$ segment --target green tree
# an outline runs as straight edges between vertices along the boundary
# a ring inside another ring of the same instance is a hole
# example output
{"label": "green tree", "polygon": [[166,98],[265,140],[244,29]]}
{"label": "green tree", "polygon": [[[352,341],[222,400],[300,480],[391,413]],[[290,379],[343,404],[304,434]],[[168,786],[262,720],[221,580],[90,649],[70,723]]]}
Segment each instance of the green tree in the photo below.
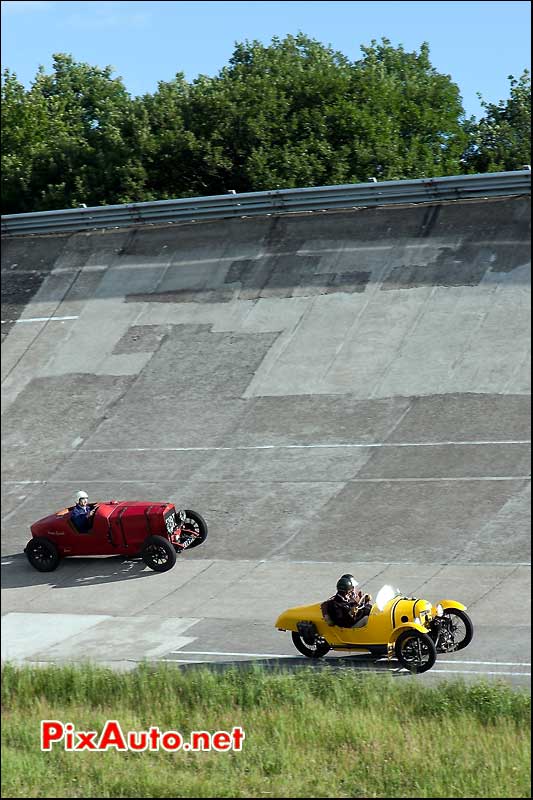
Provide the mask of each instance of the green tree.
{"label": "green tree", "polygon": [[53,60],[53,72],[48,76],[41,67],[29,91],[25,91],[12,75],[6,73],[2,88],[2,116],[8,132],[7,140],[3,139],[3,163],[7,168],[4,178],[4,208],[12,212],[30,211],[72,207],[80,204],[93,205],[130,201],[143,198],[146,177],[140,156],[142,152],[143,127],[139,122],[137,110],[120,79],[112,79],[112,67],[102,69],[74,61],[70,55],[56,54]]}
{"label": "green tree", "polygon": [[142,115],[147,134],[142,147],[142,160],[146,170],[146,179],[145,194],[147,199],[166,199],[205,194],[210,182],[204,182],[202,175],[202,156],[205,146],[203,139],[199,139],[189,124],[190,87],[182,73],[178,73],[173,81],[159,82],[157,91],[153,95],[147,94],[137,100],[138,114]]}
{"label": "green tree", "polygon": [[471,123],[469,131],[469,144],[465,156],[465,169],[469,172],[480,173],[521,169],[523,165],[531,163],[531,81],[529,71],[525,69],[520,78],[516,80],[512,75],[507,77],[510,82],[510,98],[497,104],[486,103],[478,93],[486,114],[476,123]]}
{"label": "green tree", "polygon": [[397,49],[385,38],[379,43],[373,40],[369,47],[362,47],[363,58],[355,64],[355,93],[357,109],[349,122],[353,139],[350,161],[352,174],[362,181],[367,174],[382,179],[395,179],[428,177],[459,173],[460,159],[465,146],[464,115],[459,89],[450,76],[437,72],[430,62],[428,43],[422,43],[419,54],[406,52],[401,45]]}
{"label": "green tree", "polygon": [[46,98],[49,112],[56,122],[48,158],[37,160],[34,166],[35,183],[41,187],[42,204],[48,207],[54,202],[56,208],[73,206],[83,203],[90,205],[127,201],[141,197],[144,178],[142,166],[136,155],[136,141],[139,137],[138,126],[132,122],[134,107],[121,79],[112,79],[112,67],[102,69],[74,61],[71,56],[59,54],[54,56],[54,69],[52,75],[45,75],[41,69],[32,89]]}
{"label": "green tree", "polygon": [[211,186],[222,192],[230,188],[245,191],[312,185],[342,181],[345,177],[343,153],[336,151],[334,137],[340,110],[350,89],[351,78],[349,61],[342,55],[299,33],[281,40],[275,37],[268,47],[257,41],[238,44],[228,65],[213,79],[202,76],[193,85],[191,92],[190,123],[199,138],[207,144],[203,156],[206,176],[211,179]]}
{"label": "green tree", "polygon": [[353,62],[341,53],[302,34],[273,39],[267,46],[257,41],[238,43],[228,64],[214,78],[202,75],[189,84],[180,72],[170,82],[160,82],[155,93],[131,99],[120,78],[112,78],[112,67],[102,69],[78,62],[66,54],[55,54],[51,75],[41,68],[28,92],[8,70],[2,81],[2,181],[4,213],[161,199],[224,193],[232,188],[240,192],[367,181],[371,177],[385,180],[511,169],[530,161],[530,83],[528,73],[511,82],[511,97],[497,106],[484,104],[486,115],[479,123],[465,119],[459,89],[449,75],[439,73],[431,64],[428,43],[411,53],[385,39],[362,47],[362,57]]}
{"label": "green tree", "polygon": [[1,99],[2,121],[2,153],[1,158],[2,184],[2,204],[6,213],[15,213],[34,210],[31,185],[33,161],[47,153],[49,144],[50,124],[45,101],[42,96],[26,92],[23,85],[19,83],[15,74],[6,69],[2,76]]}
{"label": "green tree", "polygon": [[200,78],[192,86],[190,100],[190,124],[198,139],[209,144],[204,156],[208,174],[204,183],[216,192],[232,188],[241,191],[364,181],[373,176],[383,179],[431,176],[458,173],[466,143],[463,111],[459,90],[448,75],[439,74],[430,64],[428,44],[421,45],[420,53],[406,53],[402,47],[394,48],[387,39],[363,48],[363,58],[352,64],[345,56],[301,34],[274,39],[268,47],[256,41],[238,44],[228,66],[214,79]]}

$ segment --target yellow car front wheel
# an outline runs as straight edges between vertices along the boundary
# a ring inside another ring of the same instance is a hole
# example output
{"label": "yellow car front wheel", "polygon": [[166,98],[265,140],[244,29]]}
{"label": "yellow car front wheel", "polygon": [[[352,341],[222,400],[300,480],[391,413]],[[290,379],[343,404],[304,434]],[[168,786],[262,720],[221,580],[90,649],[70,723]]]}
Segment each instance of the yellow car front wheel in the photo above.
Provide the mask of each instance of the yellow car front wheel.
{"label": "yellow car front wheel", "polygon": [[437,653],[448,653],[457,651],[465,648],[471,641],[473,637],[473,624],[467,613],[459,609],[453,608],[446,608],[442,618],[443,623],[440,637],[437,643]]}
{"label": "yellow car front wheel", "polygon": [[403,631],[395,642],[395,653],[398,660],[403,667],[414,673],[421,673],[430,669],[435,664],[437,653],[435,645],[430,636],[414,629]]}

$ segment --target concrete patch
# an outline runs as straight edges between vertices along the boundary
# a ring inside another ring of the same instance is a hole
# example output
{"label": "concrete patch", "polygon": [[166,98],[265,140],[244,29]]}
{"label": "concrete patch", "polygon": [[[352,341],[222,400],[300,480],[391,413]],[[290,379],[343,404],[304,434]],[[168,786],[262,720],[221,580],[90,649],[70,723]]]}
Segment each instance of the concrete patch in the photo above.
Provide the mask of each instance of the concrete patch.
{"label": "concrete patch", "polygon": [[421,441],[510,440],[530,439],[531,429],[531,398],[526,395],[505,395],[465,393],[428,396],[411,398],[408,412],[390,434],[389,442]]}
{"label": "concrete patch", "polygon": [[70,374],[61,378],[37,378],[31,381],[2,417],[2,445],[3,449],[2,468],[12,479],[37,480],[45,479],[72,451],[72,443],[77,437],[85,438],[105,415],[110,406],[117,401],[131,383],[131,378]]}
{"label": "concrete patch", "polygon": [[[217,445],[224,442],[248,411],[248,402],[239,398],[212,397],[199,394],[188,398],[183,397],[179,385],[173,390],[150,396],[150,414],[146,415],[146,392],[129,393],[103,420],[91,438],[91,448],[99,449],[142,447],[151,448],[179,446],[188,447]],[[142,425],[136,422],[142,418]],[[186,374],[183,378],[186,387]]]}
{"label": "concrete patch", "polygon": [[481,445],[454,444],[431,447],[417,446],[396,448],[376,449],[357,473],[357,478],[396,478],[405,479],[440,478],[445,479],[477,477],[484,478],[510,477],[521,478],[529,475],[531,459],[531,443],[503,444],[493,443]]}
{"label": "concrete patch", "polygon": [[214,333],[204,327],[174,326],[138,379],[133,389],[132,397],[171,396],[180,401],[229,397],[240,398],[277,335],[272,333],[246,335],[226,333]]}
{"label": "concrete patch", "polygon": [[531,529],[531,481],[523,481],[500,508],[497,513],[492,516],[477,530],[472,532],[470,540],[467,544],[463,554],[463,561],[475,561],[481,548],[488,560],[496,561],[507,555],[518,562],[531,560],[531,541],[527,534]]}
{"label": "concrete patch", "polygon": [[9,333],[14,323],[20,316],[26,304],[36,292],[49,273],[42,271],[27,271],[2,272],[2,301],[1,305],[2,327],[2,341]]}
{"label": "concrete patch", "polygon": [[57,262],[71,234],[54,234],[38,237],[38,244],[36,248],[36,238],[32,236],[2,237],[2,271],[19,269],[25,272],[38,271],[49,272]]}
{"label": "concrete patch", "polygon": [[162,619],[158,616],[125,618],[97,615],[51,614],[30,614],[10,613],[2,619],[2,659],[17,662],[28,660],[42,662],[82,661],[119,661],[128,660],[139,661],[145,658],[155,658],[194,642],[194,637],[182,635],[199,620],[195,619]]}
{"label": "concrete patch", "polygon": [[[494,559],[495,539],[485,541],[475,535],[514,495],[522,490],[526,481],[518,480],[508,482],[474,481],[430,481],[361,483],[348,483],[322,508],[310,525],[303,529],[279,551],[283,558],[302,558],[311,552],[334,553],[340,558],[365,561],[390,560],[400,562],[445,560],[459,565],[464,560],[480,563]],[[517,561],[529,561],[530,547],[529,531],[522,528],[520,518],[512,522],[512,540],[509,530],[498,526],[497,541],[501,560]],[[476,547],[468,547],[474,538]]]}
{"label": "concrete patch", "polygon": [[89,629],[110,617],[106,615],[41,614],[27,614],[14,612],[6,614],[2,619],[1,631],[2,643],[2,660],[18,662],[36,655],[40,651],[44,649],[48,650],[58,643],[75,636],[81,631]]}
{"label": "concrete patch", "polygon": [[243,482],[255,481],[266,486],[277,482],[294,483],[299,481],[308,482],[339,482],[348,480],[358,474],[370,457],[370,453],[366,449],[348,450],[326,448],[313,450],[304,448],[231,451],[210,454],[194,475],[194,480],[205,481]]}
{"label": "concrete patch", "polygon": [[409,289],[421,286],[474,286],[478,284],[490,266],[490,261],[484,261],[477,256],[479,252],[475,245],[470,244],[463,248],[443,248],[433,264],[414,264],[410,265],[400,264],[394,267],[387,276],[382,285],[382,290],[403,289]]}

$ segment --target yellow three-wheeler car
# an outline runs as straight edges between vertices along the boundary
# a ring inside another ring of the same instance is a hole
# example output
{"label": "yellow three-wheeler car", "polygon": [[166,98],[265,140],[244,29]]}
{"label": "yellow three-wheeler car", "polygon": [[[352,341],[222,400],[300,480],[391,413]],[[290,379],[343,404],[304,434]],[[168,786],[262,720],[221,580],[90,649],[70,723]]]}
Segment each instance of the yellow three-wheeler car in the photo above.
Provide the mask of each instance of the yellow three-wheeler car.
{"label": "yellow three-wheeler car", "polygon": [[320,603],[288,609],[278,617],[274,627],[282,631],[291,631],[293,641],[299,652],[310,658],[320,658],[331,650],[342,651],[366,651],[378,657],[384,656],[395,657],[402,666],[413,672],[420,673],[429,670],[434,664],[438,653],[449,653],[465,648],[473,638],[473,624],[466,611],[466,606],[455,600],[442,600],[434,605],[425,600],[405,596],[389,585],[381,587],[369,614],[350,628],[334,625],[328,616],[326,603]]}

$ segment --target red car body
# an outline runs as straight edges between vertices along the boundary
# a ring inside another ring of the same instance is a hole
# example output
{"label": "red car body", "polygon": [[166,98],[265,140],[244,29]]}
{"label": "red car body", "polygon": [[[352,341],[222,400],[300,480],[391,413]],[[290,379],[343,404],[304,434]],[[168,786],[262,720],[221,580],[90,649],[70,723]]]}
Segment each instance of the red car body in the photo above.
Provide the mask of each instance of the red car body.
{"label": "red car body", "polygon": [[177,511],[173,503],[164,502],[116,501],[112,500],[91,505],[95,508],[90,531],[80,533],[71,520],[72,507],[62,509],[31,524],[32,537],[25,550],[29,560],[36,569],[42,569],[30,557],[36,546],[35,539],[42,544],[44,539],[56,550],[59,558],[67,556],[120,555],[142,555],[149,542],[158,542],[164,549],[166,540],[176,553],[202,543],[207,536],[207,524],[196,511]]}

